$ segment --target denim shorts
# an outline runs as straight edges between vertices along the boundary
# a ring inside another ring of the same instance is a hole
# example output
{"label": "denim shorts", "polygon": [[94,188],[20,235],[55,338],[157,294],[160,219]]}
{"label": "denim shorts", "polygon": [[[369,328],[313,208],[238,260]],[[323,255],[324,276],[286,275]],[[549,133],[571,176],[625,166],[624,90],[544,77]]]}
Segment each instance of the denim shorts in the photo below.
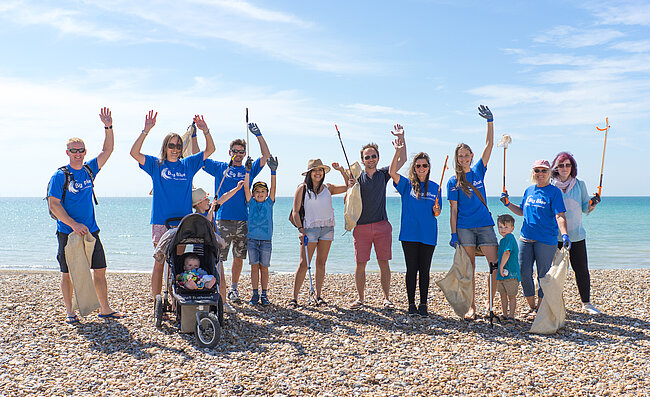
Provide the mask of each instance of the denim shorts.
{"label": "denim shorts", "polygon": [[494,226],[485,226],[483,227],[471,228],[465,229],[461,228],[457,228],[457,235],[461,246],[498,246],[498,242],[494,230]]}
{"label": "denim shorts", "polygon": [[260,264],[261,266],[268,267],[270,266],[270,260],[271,256],[272,246],[271,240],[262,240],[248,239],[247,246],[248,246],[249,262],[250,265]]}
{"label": "denim shorts", "polygon": [[325,226],[321,227],[306,228],[305,233],[308,239],[308,243],[316,243],[320,240],[324,240],[333,241],[334,235],[334,226]]}

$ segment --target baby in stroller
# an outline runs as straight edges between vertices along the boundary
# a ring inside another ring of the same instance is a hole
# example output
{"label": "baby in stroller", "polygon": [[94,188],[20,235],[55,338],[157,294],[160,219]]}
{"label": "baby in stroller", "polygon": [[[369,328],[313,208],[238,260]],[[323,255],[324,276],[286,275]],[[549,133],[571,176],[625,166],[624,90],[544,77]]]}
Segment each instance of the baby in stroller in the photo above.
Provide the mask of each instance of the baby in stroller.
{"label": "baby in stroller", "polygon": [[184,272],[178,275],[176,278],[179,284],[186,289],[194,290],[197,289],[212,289],[216,283],[216,278],[212,275],[209,274],[204,270],[200,268],[200,259],[198,255],[194,254],[187,254],[184,260]]}

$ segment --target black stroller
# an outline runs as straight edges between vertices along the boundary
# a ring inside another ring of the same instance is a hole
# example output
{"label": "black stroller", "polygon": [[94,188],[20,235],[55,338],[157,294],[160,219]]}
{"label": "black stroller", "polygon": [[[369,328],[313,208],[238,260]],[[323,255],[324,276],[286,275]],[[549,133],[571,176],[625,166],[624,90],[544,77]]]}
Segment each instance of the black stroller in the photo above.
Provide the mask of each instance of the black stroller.
{"label": "black stroller", "polygon": [[[163,312],[174,312],[181,332],[186,333],[195,332],[197,344],[201,347],[215,347],[221,335],[221,328],[224,323],[223,312],[223,302],[219,292],[220,276],[217,270],[217,262],[220,258],[220,249],[217,241],[212,223],[201,214],[190,214],[183,218],[167,248],[166,255],[166,264],[164,268],[164,284],[162,294],[156,296],[154,310],[156,328],[162,327]],[[184,272],[184,258],[190,254],[198,255],[200,259],[200,268],[216,278],[216,282],[212,288],[198,289],[187,289],[183,287],[176,281],[176,276]]]}

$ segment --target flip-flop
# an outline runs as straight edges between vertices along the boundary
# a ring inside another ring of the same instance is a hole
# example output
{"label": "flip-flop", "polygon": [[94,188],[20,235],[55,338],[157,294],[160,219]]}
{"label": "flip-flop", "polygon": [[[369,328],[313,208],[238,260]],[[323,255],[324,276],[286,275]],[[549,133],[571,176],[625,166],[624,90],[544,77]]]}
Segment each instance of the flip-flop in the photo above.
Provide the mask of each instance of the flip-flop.
{"label": "flip-flop", "polygon": [[77,316],[78,315],[68,315],[65,322],[72,325],[80,323],[80,321]]}
{"label": "flip-flop", "polygon": [[364,303],[360,300],[356,300],[350,307],[351,310],[360,310],[364,305]]}
{"label": "flip-flop", "polygon": [[98,316],[101,318],[106,319],[121,319],[127,316],[124,314],[119,314],[119,312],[115,311],[114,312],[107,314],[101,314],[101,312]]}
{"label": "flip-flop", "polygon": [[387,298],[383,303],[383,308],[386,309],[390,310],[395,309],[395,307],[393,303],[389,300]]}
{"label": "flip-flop", "polygon": [[296,309],[298,307],[298,303],[296,299],[291,299],[287,306],[288,309]]}
{"label": "flip-flop", "polygon": [[327,302],[320,297],[317,297],[316,300],[316,306],[319,307],[327,306]]}
{"label": "flip-flop", "polygon": [[473,321],[477,319],[477,314],[475,311],[473,314],[468,316],[467,313],[463,318],[464,320],[469,321]]}

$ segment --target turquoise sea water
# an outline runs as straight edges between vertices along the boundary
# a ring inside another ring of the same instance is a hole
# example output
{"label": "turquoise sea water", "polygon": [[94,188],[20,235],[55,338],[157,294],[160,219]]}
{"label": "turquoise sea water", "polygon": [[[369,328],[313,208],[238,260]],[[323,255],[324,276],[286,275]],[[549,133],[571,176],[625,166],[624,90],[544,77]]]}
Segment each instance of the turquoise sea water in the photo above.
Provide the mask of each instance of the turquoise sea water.
{"label": "turquoise sea water", "polygon": [[[587,240],[590,268],[595,269],[624,268],[650,268],[650,197],[605,197],[594,212],[583,219],[587,233]],[[38,198],[0,198],[0,219],[4,225],[0,234],[0,269],[11,269],[58,270],[58,264],[55,259],[57,247],[55,222],[49,217],[45,201]],[[109,271],[130,272],[149,272],[153,264],[150,220],[151,198],[100,198],[100,204],[96,208],[97,218],[109,265]],[[287,220],[292,198],[282,197],[277,199],[274,210],[274,231],[271,270],[278,272],[293,272],[297,266],[299,249],[296,229]],[[345,233],[343,226],[343,199],[336,196],[334,203],[336,218],[335,238],[330,253],[326,270],[331,273],[354,273],[354,259],[351,233]],[[433,257],[432,271],[445,271],[451,266],[454,251],[448,244],[450,232],[448,206],[445,200],[442,214],[439,218],[439,230],[438,245]],[[394,271],[403,272],[405,267],[401,246],[398,240],[401,200],[397,197],[387,197],[387,208],[389,219],[393,227],[393,259],[390,266]],[[507,212],[496,197],[490,197],[488,203],[494,217]],[[367,270],[378,271],[373,252]],[[485,260],[479,260],[479,270],[487,270]],[[521,218],[516,217],[516,235],[521,226]],[[229,268],[230,260],[224,264]]]}

